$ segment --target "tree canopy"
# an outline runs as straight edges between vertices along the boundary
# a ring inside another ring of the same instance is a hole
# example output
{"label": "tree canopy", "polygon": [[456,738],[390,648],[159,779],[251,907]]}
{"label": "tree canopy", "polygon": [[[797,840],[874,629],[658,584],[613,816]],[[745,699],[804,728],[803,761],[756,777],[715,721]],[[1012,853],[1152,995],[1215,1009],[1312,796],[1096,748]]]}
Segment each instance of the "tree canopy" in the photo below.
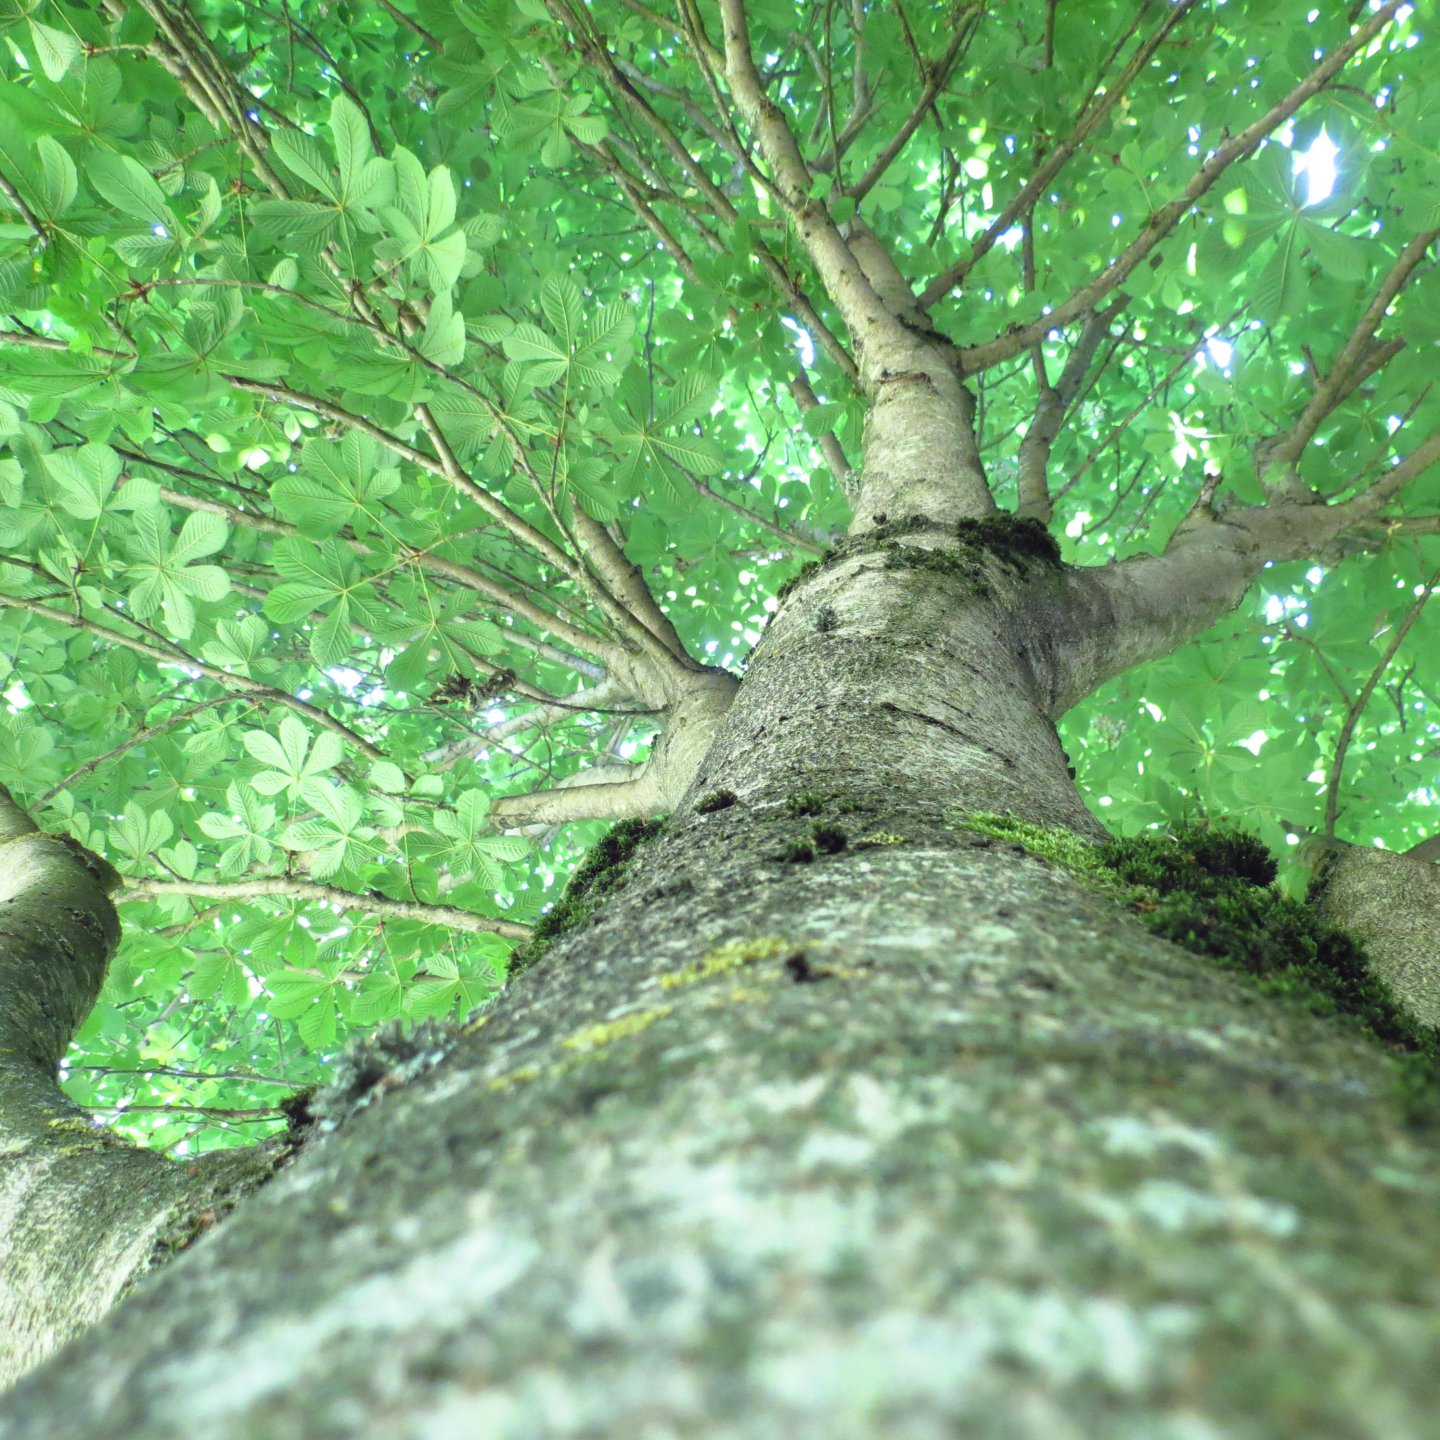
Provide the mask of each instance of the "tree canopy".
{"label": "tree canopy", "polygon": [[1440,89],[1412,6],[1231,0],[909,3],[502,0],[103,0],[0,3],[0,778],[46,827],[67,830],[123,870],[126,942],[68,1064],[71,1092],[147,1143],[185,1150],[262,1134],[284,1089],[312,1080],[354,1030],[472,1009],[502,983],[508,955],[609,821],[663,811],[684,781],[688,706],[741,678],[782,585],[851,524],[867,403],[894,375],[862,357],[865,294],[884,293],[897,326],[945,338],[972,397],[980,460],[997,505],[1049,524],[1070,563],[1091,567],[1162,550],[1187,517],[1306,502],[1346,522],[1282,545],[1242,606],[1196,642],[1112,680],[1065,719],[1062,734],[1093,809],[1118,833],[1180,819],[1239,818],[1279,850],[1311,830],[1404,849],[1436,830],[1438,616],[1424,607],[1440,572],[1437,396]]}

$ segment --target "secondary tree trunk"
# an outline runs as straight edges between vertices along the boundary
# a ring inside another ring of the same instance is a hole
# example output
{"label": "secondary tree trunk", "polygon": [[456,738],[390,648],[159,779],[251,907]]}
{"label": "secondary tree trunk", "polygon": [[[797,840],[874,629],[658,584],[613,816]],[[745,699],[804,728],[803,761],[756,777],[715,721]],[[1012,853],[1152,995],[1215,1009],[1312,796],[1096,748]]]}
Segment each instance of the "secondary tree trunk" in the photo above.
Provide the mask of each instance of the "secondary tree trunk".
{"label": "secondary tree trunk", "polygon": [[734,790],[737,803],[699,813],[686,803],[590,917],[513,985],[438,1067],[368,1103],[0,1404],[5,1440],[193,1435],[274,1440],[459,1436],[990,1437],[1428,1436],[1440,1411],[1436,1309],[1440,1297],[1440,1172],[1430,1143],[1399,1126],[1384,1057],[1347,1030],[1285,1009],[1146,933],[1135,919],[1031,856],[963,828],[964,812],[995,809],[1094,836],[1047,714],[1057,685],[1036,618],[1057,580],[1042,567],[1023,581],[989,561],[983,581],[864,550],[822,570],[796,591],[762,644],[694,791]]}

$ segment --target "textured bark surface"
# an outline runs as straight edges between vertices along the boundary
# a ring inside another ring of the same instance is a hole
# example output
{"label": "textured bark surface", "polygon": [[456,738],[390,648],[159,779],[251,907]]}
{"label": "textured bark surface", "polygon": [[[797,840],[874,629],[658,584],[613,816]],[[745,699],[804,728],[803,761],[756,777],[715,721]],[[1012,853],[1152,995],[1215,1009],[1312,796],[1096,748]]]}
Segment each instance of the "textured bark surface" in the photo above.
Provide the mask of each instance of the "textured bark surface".
{"label": "textured bark surface", "polygon": [[[1145,933],[1134,919],[1033,857],[964,829],[965,810],[1000,809],[1094,834],[1047,718],[1044,649],[1030,646],[1021,585],[995,572],[984,603],[954,582],[857,554],[821,570],[799,589],[760,648],[696,788],[734,790],[737,803],[702,815],[683,806],[600,909],[517,981],[441,1065],[357,1113],[0,1404],[0,1436],[304,1438],[461,1436],[933,1437],[1415,1437],[1431,1436],[1440,1395],[1440,1175],[1432,1140],[1399,1127],[1385,1058],[1342,1025],[1291,1012]],[[821,824],[845,831],[846,848],[800,863],[779,858]]]}
{"label": "textured bark surface", "polygon": [[1346,929],[1365,945],[1373,966],[1403,1000],[1411,1014],[1424,1025],[1440,1025],[1440,865],[1427,857],[1425,845],[1406,855],[1349,845],[1338,845],[1322,864],[1315,904],[1331,923]]}

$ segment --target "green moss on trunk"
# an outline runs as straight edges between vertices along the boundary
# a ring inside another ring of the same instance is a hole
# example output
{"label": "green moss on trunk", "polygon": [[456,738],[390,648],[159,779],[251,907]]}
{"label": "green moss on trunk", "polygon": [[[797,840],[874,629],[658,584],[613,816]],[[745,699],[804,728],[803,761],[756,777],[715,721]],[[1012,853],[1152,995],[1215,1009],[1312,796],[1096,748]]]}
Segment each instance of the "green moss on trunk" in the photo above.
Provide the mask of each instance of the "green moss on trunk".
{"label": "green moss on trunk", "polygon": [[535,926],[530,938],[511,953],[507,974],[512,977],[531,967],[547,953],[557,937],[578,925],[626,880],[630,861],[641,846],[659,833],[664,821],[663,817],[654,819],[634,819],[619,822],[593,846],[572,875],[561,896]]}
{"label": "green moss on trunk", "polygon": [[1277,864],[1258,838],[1223,828],[1184,828],[1168,833],[1151,832],[1094,846],[1067,832],[1051,831],[1003,816],[976,813],[963,818],[966,828],[1020,845],[1122,902],[1155,934],[1252,979],[1263,993],[1351,1023],[1389,1051],[1399,1073],[1402,1102],[1409,1119],[1434,1123],[1440,1120],[1440,1030],[1413,1021],[1399,1005],[1391,988],[1372,968],[1362,945],[1322,919],[1310,905],[1287,897],[1274,887]]}

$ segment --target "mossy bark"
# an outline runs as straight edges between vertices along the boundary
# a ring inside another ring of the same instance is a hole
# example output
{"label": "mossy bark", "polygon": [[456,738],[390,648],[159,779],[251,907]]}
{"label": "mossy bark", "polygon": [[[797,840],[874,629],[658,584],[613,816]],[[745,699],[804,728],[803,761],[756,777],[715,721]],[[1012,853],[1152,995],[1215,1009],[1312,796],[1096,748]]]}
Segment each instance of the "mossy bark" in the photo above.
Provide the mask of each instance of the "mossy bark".
{"label": "mossy bark", "polygon": [[[214,1440],[597,1435],[912,1437],[1426,1437],[1440,1406],[1440,1167],[1434,1134],[1402,1123],[1386,1056],[1352,1029],[1260,995],[1245,981],[1150,935],[1124,907],[1021,847],[965,827],[964,814],[987,809],[1096,838],[1046,714],[1055,683],[1033,616],[1051,602],[1054,574],[994,571],[984,600],[961,577],[888,566],[856,553],[806,579],[775,622],[692,792],[736,796],[724,807],[684,805],[626,860],[626,872],[434,1067],[355,1114],[0,1405],[4,1440],[204,1435]],[[793,857],[818,824],[844,833],[845,844]]]}

